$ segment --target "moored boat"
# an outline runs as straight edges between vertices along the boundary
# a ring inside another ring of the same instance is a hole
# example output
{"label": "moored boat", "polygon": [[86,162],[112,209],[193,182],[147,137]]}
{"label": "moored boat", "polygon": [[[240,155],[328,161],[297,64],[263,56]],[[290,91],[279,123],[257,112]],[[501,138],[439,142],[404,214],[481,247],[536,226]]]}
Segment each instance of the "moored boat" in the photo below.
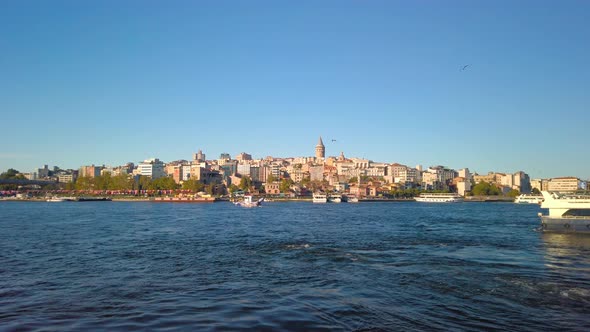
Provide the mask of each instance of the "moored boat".
{"label": "moored boat", "polygon": [[419,196],[414,199],[418,202],[437,203],[450,203],[463,202],[463,197],[456,193],[423,193]]}
{"label": "moored boat", "polygon": [[313,203],[327,203],[328,201],[327,196],[325,193],[317,192],[313,194]]}
{"label": "moored boat", "polygon": [[64,202],[68,201],[68,199],[61,197],[52,197],[46,200],[48,202]]}
{"label": "moored boat", "polygon": [[352,203],[358,203],[359,201],[358,197],[354,196],[348,196],[347,198],[347,202]]}
{"label": "moored boat", "polygon": [[539,213],[541,220],[541,228],[545,231],[568,232],[590,232],[590,195],[565,194],[553,192],[543,191],[542,194],[544,199],[540,208],[549,209],[548,215],[543,215]]}
{"label": "moored boat", "polygon": [[179,203],[211,203],[216,201],[217,199],[213,197],[157,197],[149,201],[154,202],[158,202]]}
{"label": "moored boat", "polygon": [[337,193],[331,193],[327,198],[328,202],[333,203],[341,203],[342,201],[342,195]]}

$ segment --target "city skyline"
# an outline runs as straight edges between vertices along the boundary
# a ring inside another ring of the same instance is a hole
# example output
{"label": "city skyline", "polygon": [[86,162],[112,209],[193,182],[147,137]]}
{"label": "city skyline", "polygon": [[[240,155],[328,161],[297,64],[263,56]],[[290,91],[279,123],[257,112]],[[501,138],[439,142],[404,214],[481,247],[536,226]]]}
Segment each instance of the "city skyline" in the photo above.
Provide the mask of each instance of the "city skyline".
{"label": "city skyline", "polygon": [[323,137],[327,156],[348,156],[411,166],[444,165],[456,169],[467,167],[477,173],[526,171],[533,178],[568,176],[590,179],[590,157],[585,153],[590,101],[584,88],[590,85],[590,46],[587,42],[589,2],[559,3],[540,1],[477,3],[465,1],[418,3],[386,2],[360,3],[339,1],[284,3],[260,1],[246,3],[176,2],[169,4],[106,1],[92,4],[60,1],[49,3],[6,3],[0,12],[0,33],[4,39],[0,60],[0,107],[3,111],[5,144],[0,149],[0,172],[12,167],[26,173],[45,164],[74,169],[87,164],[119,165],[155,157],[165,161],[187,159],[200,148],[212,159],[225,151],[234,156],[243,151],[257,158],[313,156],[318,135]]}

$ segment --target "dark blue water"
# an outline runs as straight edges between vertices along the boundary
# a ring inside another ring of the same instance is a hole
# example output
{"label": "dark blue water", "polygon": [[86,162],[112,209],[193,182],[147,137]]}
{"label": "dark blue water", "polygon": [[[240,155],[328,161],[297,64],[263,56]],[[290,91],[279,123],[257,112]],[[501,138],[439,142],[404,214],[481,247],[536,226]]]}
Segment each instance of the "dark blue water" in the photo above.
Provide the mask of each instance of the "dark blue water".
{"label": "dark blue water", "polygon": [[82,203],[34,203],[0,202],[0,329],[57,331],[70,330],[237,330],[507,330],[511,331],[590,330],[590,237],[539,233],[538,207],[534,205],[470,203],[435,205],[415,203],[375,203],[315,205],[310,203],[268,203],[263,208],[245,209],[226,203],[204,204],[170,204],[103,202]]}

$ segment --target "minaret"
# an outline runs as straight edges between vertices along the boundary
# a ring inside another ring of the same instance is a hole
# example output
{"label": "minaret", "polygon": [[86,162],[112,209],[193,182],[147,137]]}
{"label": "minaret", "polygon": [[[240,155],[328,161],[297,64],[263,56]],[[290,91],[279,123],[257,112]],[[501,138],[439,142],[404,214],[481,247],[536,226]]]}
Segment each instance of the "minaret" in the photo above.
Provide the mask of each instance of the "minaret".
{"label": "minaret", "polygon": [[315,154],[316,158],[325,158],[325,147],[322,141],[322,139],[320,135],[319,141],[315,148]]}

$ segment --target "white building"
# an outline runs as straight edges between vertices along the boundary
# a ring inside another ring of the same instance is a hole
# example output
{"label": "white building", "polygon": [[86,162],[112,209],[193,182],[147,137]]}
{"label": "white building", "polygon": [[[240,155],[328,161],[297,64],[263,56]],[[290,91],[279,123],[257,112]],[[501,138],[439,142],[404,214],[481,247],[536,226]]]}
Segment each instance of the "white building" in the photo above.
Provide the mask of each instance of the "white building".
{"label": "white building", "polygon": [[559,178],[553,178],[549,181],[547,190],[550,191],[563,192],[567,192],[576,191],[582,189],[586,189],[586,183],[583,181],[575,177],[561,177]]}
{"label": "white building", "polygon": [[137,171],[138,174],[144,176],[148,176],[154,179],[160,178],[166,175],[164,171],[165,164],[157,158],[151,158],[139,163]]}

